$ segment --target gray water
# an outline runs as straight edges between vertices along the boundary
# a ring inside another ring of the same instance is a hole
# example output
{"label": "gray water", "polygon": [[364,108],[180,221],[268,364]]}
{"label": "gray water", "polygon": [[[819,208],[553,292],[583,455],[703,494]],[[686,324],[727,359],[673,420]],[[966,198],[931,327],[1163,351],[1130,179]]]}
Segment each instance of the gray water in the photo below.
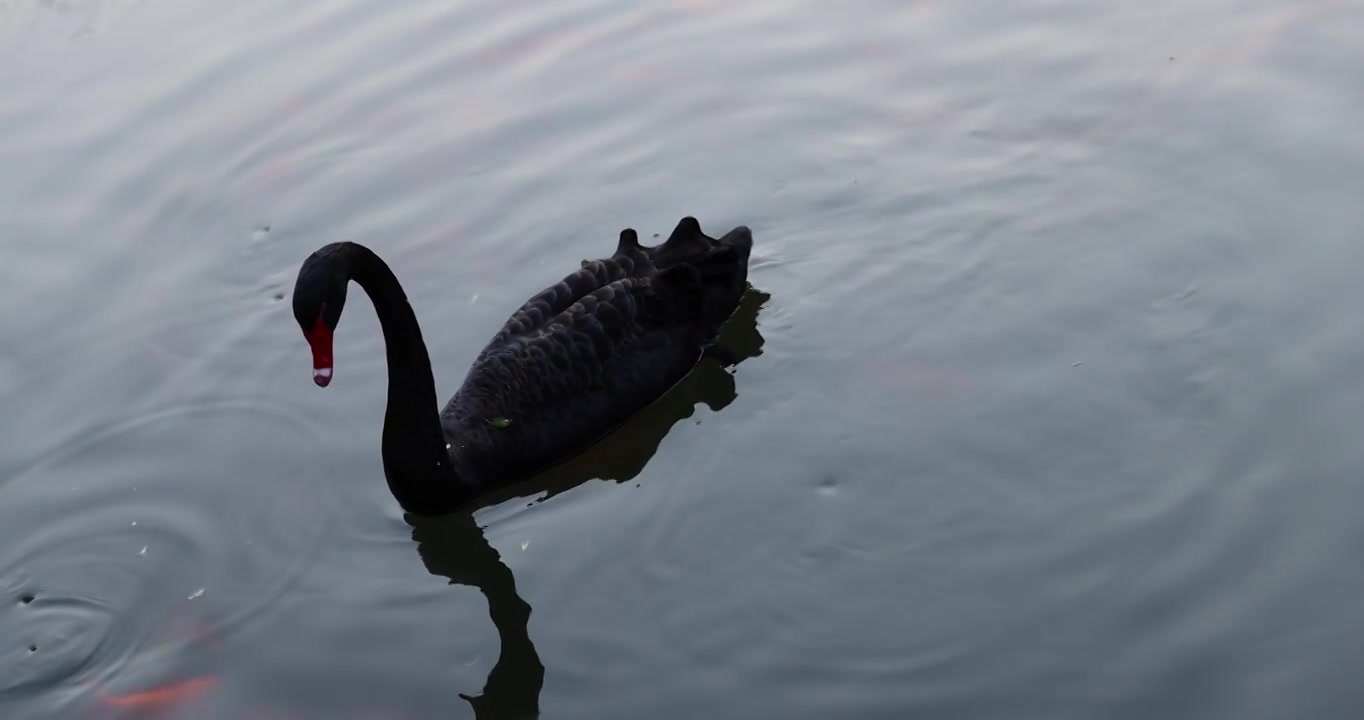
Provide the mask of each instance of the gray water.
{"label": "gray water", "polygon": [[[176,686],[160,717],[266,720],[517,717],[537,708],[543,718],[1336,718],[1357,716],[1364,697],[1364,522],[1364,314],[1364,4],[1345,1],[760,2],[572,0],[557,3],[18,0],[0,4],[0,716],[7,718],[153,717],[145,692]],[[310,382],[310,356],[287,302],[300,261],[327,241],[363,241],[395,268],[422,321],[443,401],[478,351],[520,302],[590,258],[609,254],[622,227],[664,235],[687,213],[713,234],[747,223],[757,238],[748,299],[725,333],[744,360],[730,375],[712,363],[599,448],[468,513],[410,524],[385,489],[378,450],[386,386],[382,340],[372,307],[356,293],[336,336],[337,378],[324,392]]]}

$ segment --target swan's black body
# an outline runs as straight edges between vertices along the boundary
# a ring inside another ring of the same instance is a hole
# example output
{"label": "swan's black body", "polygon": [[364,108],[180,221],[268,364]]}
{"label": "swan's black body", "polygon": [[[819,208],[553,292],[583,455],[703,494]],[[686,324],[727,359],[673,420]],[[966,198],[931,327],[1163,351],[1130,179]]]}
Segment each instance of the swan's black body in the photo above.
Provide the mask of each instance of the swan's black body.
{"label": "swan's black body", "polygon": [[684,218],[666,242],[654,248],[641,246],[633,229],[622,231],[617,251],[609,258],[582,262],[582,268],[530,299],[513,315],[477,357],[457,393],[438,415],[431,364],[416,318],[399,283],[386,264],[367,248],[350,242],[322,246],[303,263],[293,293],[294,314],[313,348],[316,368],[325,368],[325,382],[331,378],[331,333],[339,320],[349,280],[354,279],[372,298],[386,339],[389,387],[382,446],[385,474],[392,493],[406,511],[427,516],[449,512],[484,492],[524,479],[587,446],[665,393],[692,369],[745,293],[752,236],[743,226],[718,239],[705,236],[695,218]]}

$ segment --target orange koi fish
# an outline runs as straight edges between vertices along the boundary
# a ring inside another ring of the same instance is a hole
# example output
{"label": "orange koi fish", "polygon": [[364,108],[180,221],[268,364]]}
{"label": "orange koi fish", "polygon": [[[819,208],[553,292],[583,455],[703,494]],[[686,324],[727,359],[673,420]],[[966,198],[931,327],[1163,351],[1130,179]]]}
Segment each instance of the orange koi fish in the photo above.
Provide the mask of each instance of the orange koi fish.
{"label": "orange koi fish", "polygon": [[102,689],[97,690],[97,694],[101,701],[109,706],[124,709],[158,710],[196,700],[206,694],[216,686],[216,679],[209,677],[199,677],[175,684],[152,690],[124,695],[109,695]]}

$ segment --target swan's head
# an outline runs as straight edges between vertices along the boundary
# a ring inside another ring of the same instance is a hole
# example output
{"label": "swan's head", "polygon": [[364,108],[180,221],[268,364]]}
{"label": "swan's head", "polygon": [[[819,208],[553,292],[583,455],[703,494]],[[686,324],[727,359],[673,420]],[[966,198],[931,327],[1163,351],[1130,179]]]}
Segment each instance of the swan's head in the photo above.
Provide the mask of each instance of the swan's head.
{"label": "swan's head", "polygon": [[294,315],[311,349],[313,358],[313,380],[320,387],[327,387],[333,376],[333,335],[344,307],[349,279],[343,262],[336,252],[329,252],[331,245],[314,253],[303,264],[296,282],[292,299]]}

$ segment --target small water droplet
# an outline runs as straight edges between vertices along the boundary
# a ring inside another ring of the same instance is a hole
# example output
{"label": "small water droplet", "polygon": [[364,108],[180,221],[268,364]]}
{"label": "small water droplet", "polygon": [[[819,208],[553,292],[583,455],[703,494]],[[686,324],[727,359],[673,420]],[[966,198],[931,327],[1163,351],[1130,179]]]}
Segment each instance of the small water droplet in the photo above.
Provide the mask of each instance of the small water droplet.
{"label": "small water droplet", "polygon": [[273,299],[276,301],[280,301],[284,299],[284,294],[278,292],[273,295]]}
{"label": "small water droplet", "polygon": [[21,603],[25,605],[30,604],[36,599],[34,595],[30,594],[24,594],[20,599]]}
{"label": "small water droplet", "polygon": [[137,521],[132,521],[131,524],[131,526],[137,526]]}
{"label": "small water droplet", "polygon": [[530,540],[526,540],[521,543],[521,550],[524,551],[527,549],[530,544]]}
{"label": "small water droplet", "polygon": [[835,477],[829,476],[822,479],[819,484],[818,491],[821,495],[828,496],[832,496],[836,494],[838,489],[838,483]]}
{"label": "small water droplet", "polygon": [[480,293],[474,293],[469,301],[471,305],[475,303],[480,299]]}
{"label": "small water droplet", "polygon": [[205,594],[205,588],[201,588],[188,596],[187,600],[193,600],[199,598]]}
{"label": "small water droplet", "polygon": [[36,645],[31,645],[29,648],[29,652],[32,653],[36,652],[38,649]]}
{"label": "small water droplet", "polygon": [[138,554],[140,556],[145,556],[147,552],[148,548],[148,546],[144,545],[141,549]]}
{"label": "small water droplet", "polygon": [[1072,363],[1071,367],[1079,367],[1083,365],[1083,361],[1076,361]]}

